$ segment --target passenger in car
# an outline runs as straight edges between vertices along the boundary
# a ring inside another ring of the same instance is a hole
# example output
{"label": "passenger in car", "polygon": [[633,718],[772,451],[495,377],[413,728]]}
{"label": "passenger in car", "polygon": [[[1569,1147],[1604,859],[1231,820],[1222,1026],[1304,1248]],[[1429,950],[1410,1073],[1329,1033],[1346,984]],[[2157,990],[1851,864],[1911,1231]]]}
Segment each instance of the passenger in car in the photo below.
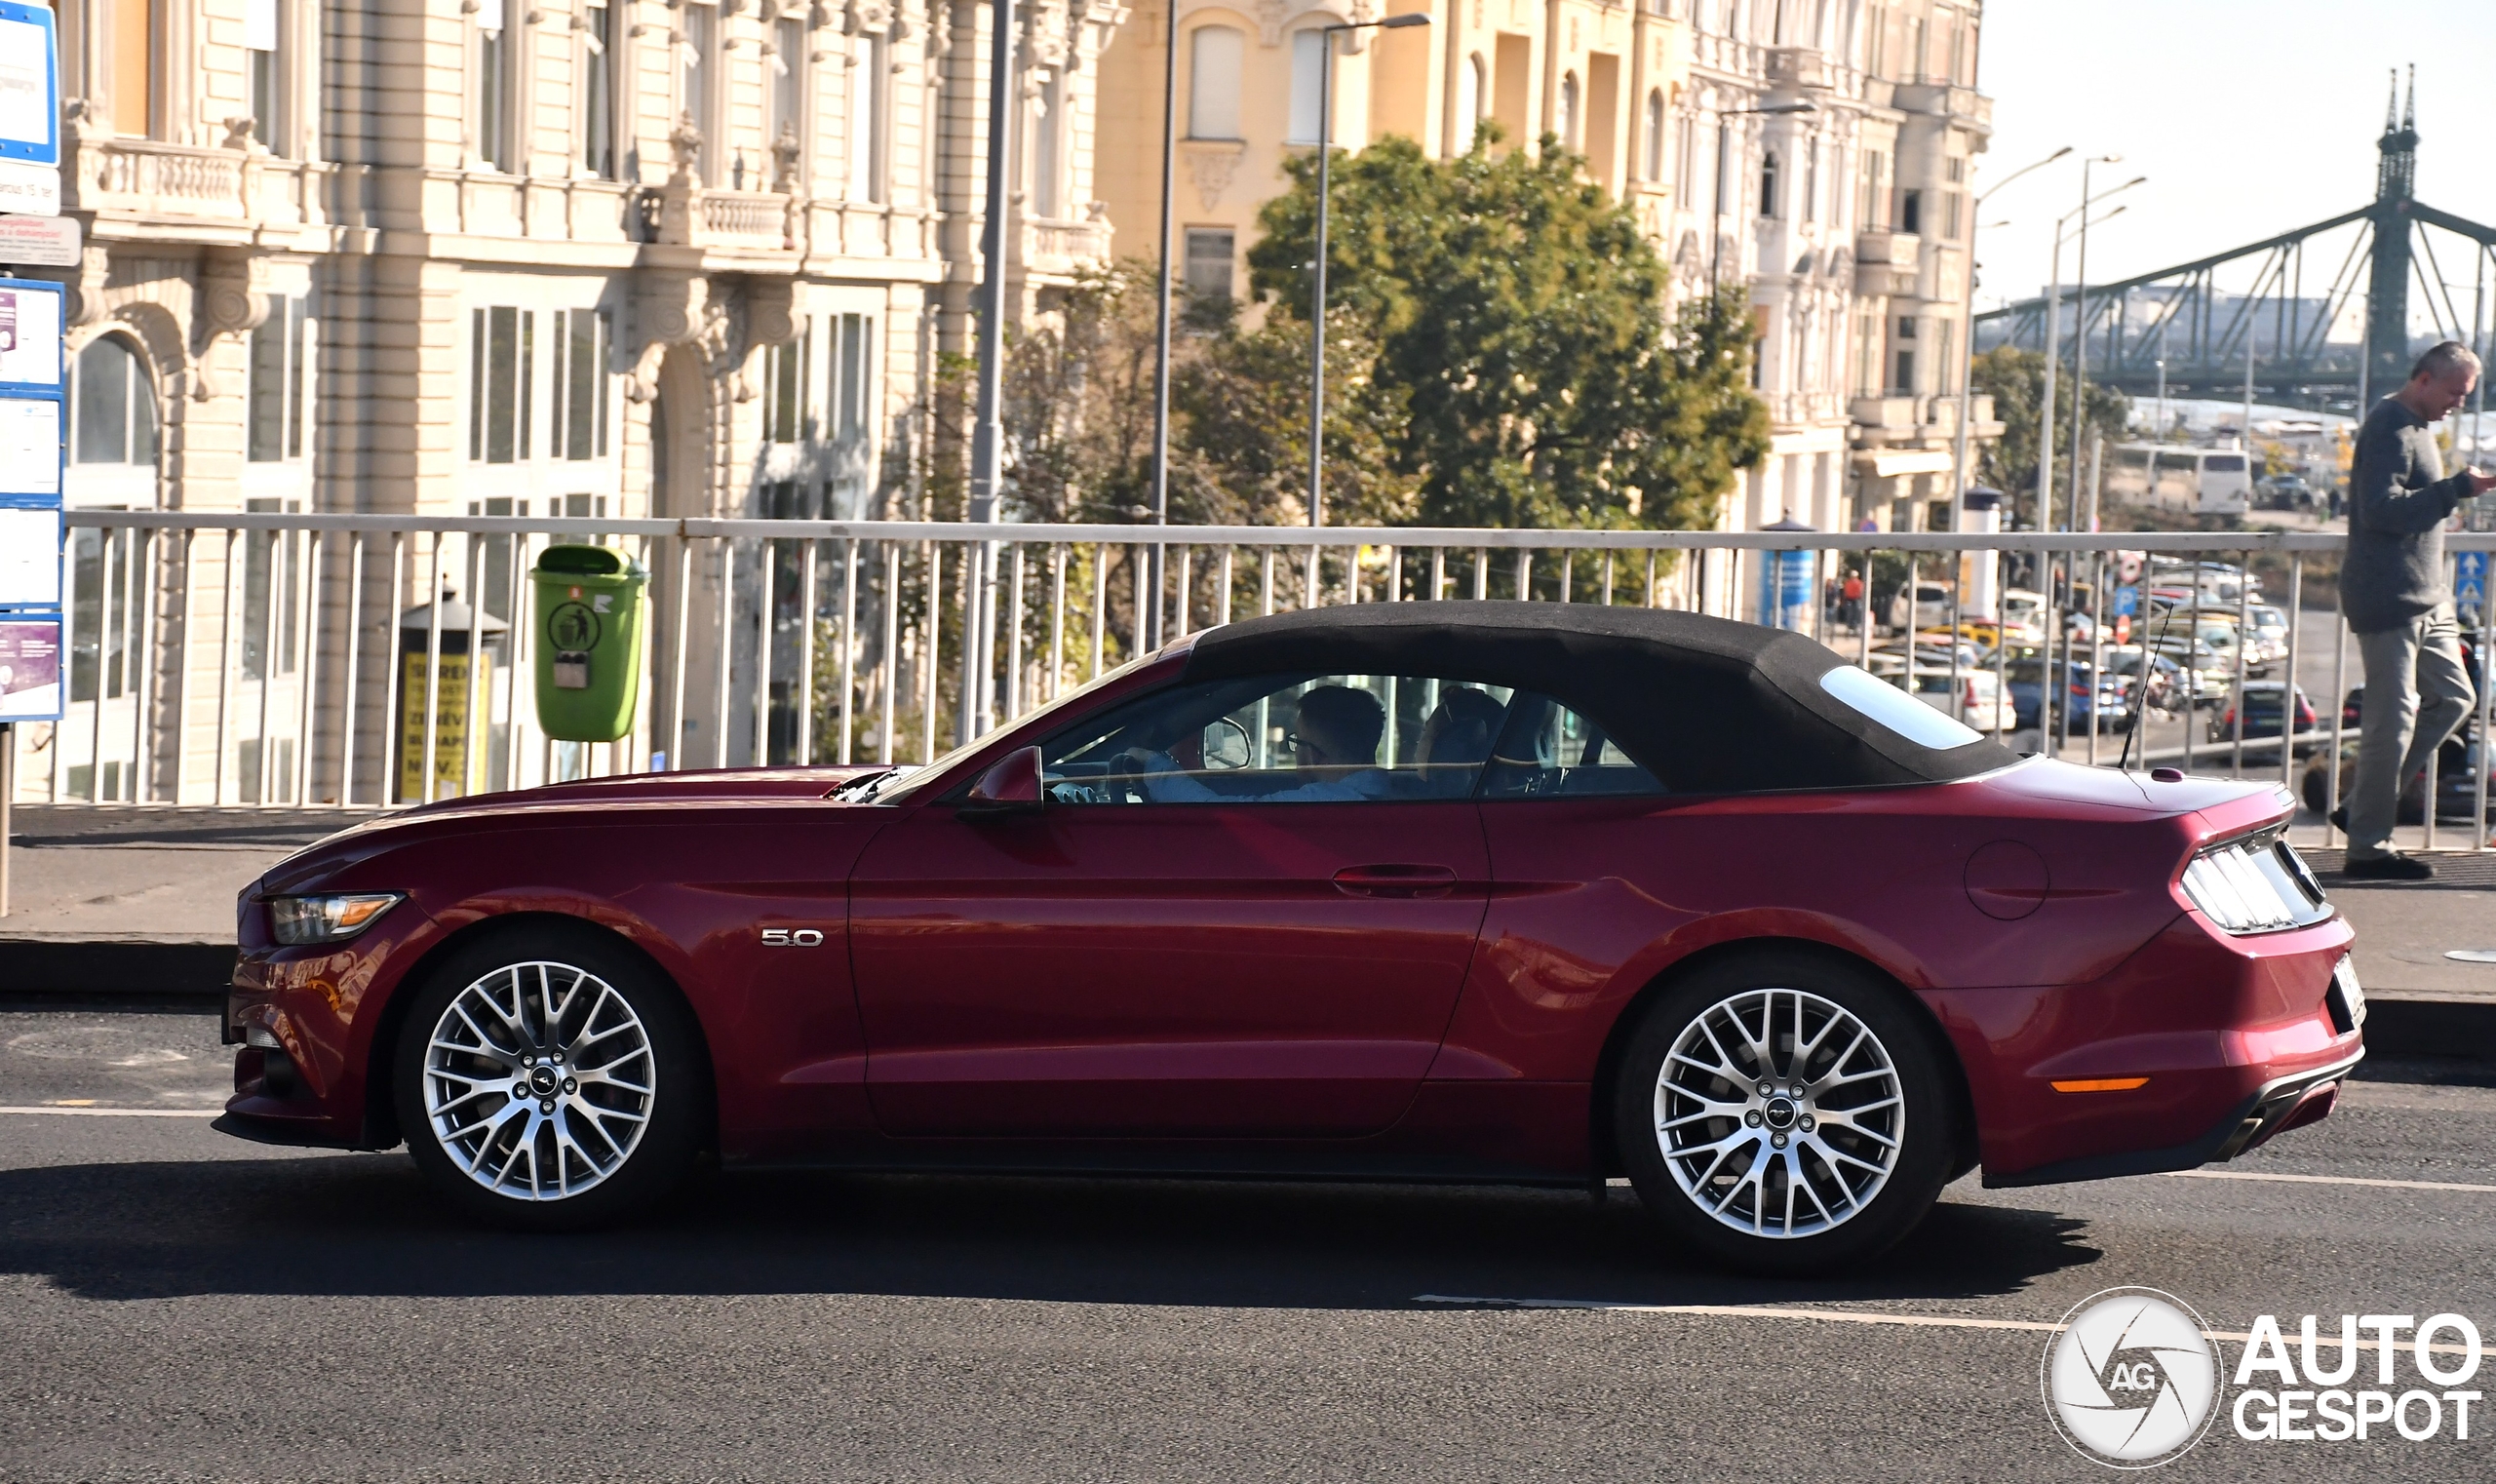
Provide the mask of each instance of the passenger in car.
{"label": "passenger in car", "polygon": [[1417,756],[1428,796],[1457,798],[1470,791],[1476,770],[1489,759],[1505,713],[1505,706],[1481,689],[1462,685],[1442,691],[1439,703],[1424,722]]}
{"label": "passenger in car", "polygon": [[1388,798],[1391,786],[1389,774],[1375,764],[1385,722],[1384,706],[1368,691],[1341,685],[1321,685],[1301,695],[1286,744],[1294,752],[1294,777],[1309,780],[1272,792],[1235,794],[1217,792],[1184,771],[1166,751],[1153,753],[1144,760],[1144,784],[1148,797],[1156,802],[1257,801],[1357,801]]}

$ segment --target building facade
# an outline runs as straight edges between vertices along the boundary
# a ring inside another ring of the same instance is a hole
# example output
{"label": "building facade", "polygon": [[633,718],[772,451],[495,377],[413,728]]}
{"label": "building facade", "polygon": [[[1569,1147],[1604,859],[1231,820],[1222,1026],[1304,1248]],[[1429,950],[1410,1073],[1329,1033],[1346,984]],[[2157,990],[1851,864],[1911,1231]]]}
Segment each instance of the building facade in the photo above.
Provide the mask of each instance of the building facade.
{"label": "building facade", "polygon": [[[918,447],[940,353],[970,348],[986,173],[990,6],[926,0],[60,0],[64,210],[86,228],[85,259],[68,280],[73,389],[67,500],[78,507],[482,515],[872,517],[912,513]],[[1127,11],[1106,0],[1043,0],[1018,9],[1012,214],[1004,235],[1013,306],[1026,314],[1110,251],[1110,228],[1091,176],[1098,60]],[[117,620],[135,643],[178,606],[133,590],[115,543],[84,530],[71,553],[87,694],[136,683],[109,664]],[[190,592],[221,590],[230,553],[246,609],[292,589],[286,544],[191,542],[179,578]],[[288,707],[296,655],[246,652],[234,704]],[[179,793],[212,776],[220,798],[258,801],[257,758],[184,760]],[[73,793],[131,798],[129,779],[88,777]],[[654,740],[698,762],[728,739]],[[190,663],[215,666],[220,645],[197,644]],[[183,694],[183,677],[160,677],[156,697]]]}

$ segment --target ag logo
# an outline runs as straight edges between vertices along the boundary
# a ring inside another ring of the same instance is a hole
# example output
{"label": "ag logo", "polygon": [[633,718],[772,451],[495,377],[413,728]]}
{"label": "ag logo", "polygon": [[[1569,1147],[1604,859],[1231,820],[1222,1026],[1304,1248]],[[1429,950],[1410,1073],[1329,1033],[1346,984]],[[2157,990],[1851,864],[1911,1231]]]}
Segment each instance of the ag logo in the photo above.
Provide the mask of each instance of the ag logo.
{"label": "ag logo", "polygon": [[2151,1467],[2173,1460],[2199,1441],[2216,1413],[2219,1358],[2197,1314],[2171,1295],[2151,1289],[2120,1288],[2090,1296],[2064,1317],[2064,1329],[2048,1343],[2041,1378],[2048,1409],[2063,1438],[2086,1457],[2118,1468]]}
{"label": "ag logo", "polygon": [[547,618],[547,633],[551,647],[560,650],[579,651],[593,648],[598,642],[601,626],[597,617],[588,606],[574,601],[556,605]]}

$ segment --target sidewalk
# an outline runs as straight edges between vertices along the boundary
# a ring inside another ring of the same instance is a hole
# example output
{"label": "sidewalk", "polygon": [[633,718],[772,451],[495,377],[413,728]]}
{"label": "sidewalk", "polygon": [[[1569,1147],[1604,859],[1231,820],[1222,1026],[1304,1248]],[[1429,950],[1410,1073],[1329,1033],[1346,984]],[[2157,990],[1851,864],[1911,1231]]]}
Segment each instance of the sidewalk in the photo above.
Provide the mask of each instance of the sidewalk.
{"label": "sidewalk", "polygon": [[9,914],[0,918],[0,994],[216,994],[232,972],[236,896],[259,875],[293,851],[368,816],[369,811],[124,808],[21,804],[13,809]]}

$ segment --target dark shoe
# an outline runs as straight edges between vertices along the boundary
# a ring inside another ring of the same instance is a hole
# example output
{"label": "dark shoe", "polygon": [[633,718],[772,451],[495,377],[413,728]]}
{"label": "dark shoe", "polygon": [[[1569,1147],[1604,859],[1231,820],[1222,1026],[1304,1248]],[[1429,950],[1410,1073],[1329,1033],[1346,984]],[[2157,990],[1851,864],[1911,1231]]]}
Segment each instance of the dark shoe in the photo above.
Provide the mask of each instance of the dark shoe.
{"label": "dark shoe", "polygon": [[2348,809],[2345,803],[2334,808],[2327,816],[2327,823],[2334,829],[2345,835],[2349,829]]}
{"label": "dark shoe", "polygon": [[2351,879],[2371,880],[2417,881],[2433,879],[2435,869],[2424,861],[2396,852],[2377,857],[2348,860],[2342,873]]}

